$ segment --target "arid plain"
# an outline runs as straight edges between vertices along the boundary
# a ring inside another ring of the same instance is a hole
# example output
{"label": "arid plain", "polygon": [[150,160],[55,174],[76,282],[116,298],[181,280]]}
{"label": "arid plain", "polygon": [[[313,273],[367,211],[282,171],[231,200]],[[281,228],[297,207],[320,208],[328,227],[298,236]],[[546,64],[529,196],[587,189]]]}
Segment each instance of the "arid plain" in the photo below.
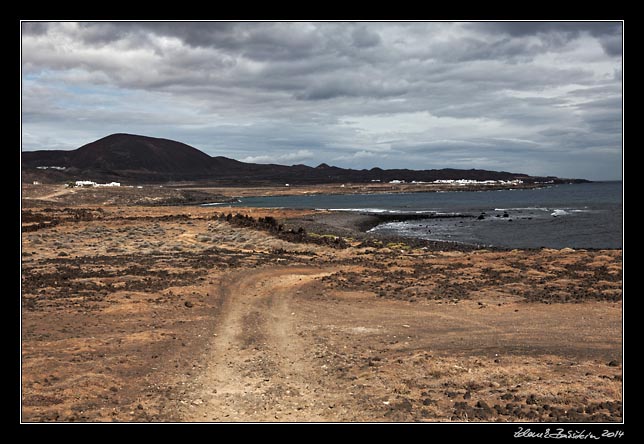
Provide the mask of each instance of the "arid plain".
{"label": "arid plain", "polygon": [[358,421],[618,422],[622,420],[622,250],[487,250],[375,237],[360,231],[360,221],[350,215],[315,211],[190,206],[207,195],[224,200],[231,197],[224,188],[213,191],[164,188],[67,189],[63,186],[22,185],[22,421],[72,421]]}

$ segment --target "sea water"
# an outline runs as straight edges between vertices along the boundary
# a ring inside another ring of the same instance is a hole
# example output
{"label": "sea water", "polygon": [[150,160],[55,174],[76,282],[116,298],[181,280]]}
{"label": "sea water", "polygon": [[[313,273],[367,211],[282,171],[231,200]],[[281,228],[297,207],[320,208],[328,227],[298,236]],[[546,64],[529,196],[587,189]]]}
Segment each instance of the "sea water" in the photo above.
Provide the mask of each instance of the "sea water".
{"label": "sea water", "polygon": [[445,240],[485,246],[495,246],[513,248],[623,248],[623,219],[622,182],[593,182],[595,183],[554,185],[543,188],[490,191],[436,192],[396,194],[368,194],[284,196],[242,198],[235,206],[324,209],[376,214],[411,214],[432,216],[432,218],[384,222],[371,230],[376,233],[391,234],[433,240]]}

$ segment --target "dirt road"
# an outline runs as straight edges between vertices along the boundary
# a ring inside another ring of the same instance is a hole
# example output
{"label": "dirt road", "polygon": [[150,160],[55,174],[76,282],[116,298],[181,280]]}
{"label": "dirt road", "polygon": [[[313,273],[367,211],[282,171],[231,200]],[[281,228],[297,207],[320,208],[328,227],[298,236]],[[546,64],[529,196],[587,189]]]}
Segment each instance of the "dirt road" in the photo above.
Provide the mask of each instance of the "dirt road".
{"label": "dirt road", "polygon": [[[619,335],[619,305],[609,309],[604,302],[566,306],[565,323],[559,305],[508,303],[483,308],[476,302],[414,305],[404,302],[379,299],[368,292],[337,292],[326,286],[323,279],[337,269],[275,266],[227,274],[212,292],[221,292],[223,302],[213,330],[210,352],[205,354],[201,373],[197,375],[182,403],[180,415],[184,421],[262,422],[267,421],[431,421],[448,419],[503,420],[506,415],[522,415],[526,418],[589,419],[591,415],[575,411],[576,405],[593,405],[587,394],[600,380],[603,388],[595,391],[598,405],[606,398],[618,398],[617,385],[604,381],[615,376],[606,364],[614,355]],[[604,415],[617,413],[618,404],[602,404]],[[596,329],[611,333],[601,341],[591,340]],[[583,384],[574,380],[581,371],[588,376]],[[549,405],[564,402],[562,408],[548,411]],[[565,398],[560,390],[563,383],[568,385]],[[457,404],[462,399],[472,399],[471,404]]]}
{"label": "dirt road", "polygon": [[324,375],[315,373],[316,366],[312,361],[312,346],[303,339],[295,324],[296,309],[291,297],[298,289],[315,279],[331,273],[317,268],[293,268],[279,269],[272,268],[252,273],[234,274],[219,286],[224,298],[219,324],[215,326],[212,358],[196,382],[197,390],[184,414],[187,421],[326,421],[339,420],[342,413],[329,408],[343,393],[327,392],[322,381]]}

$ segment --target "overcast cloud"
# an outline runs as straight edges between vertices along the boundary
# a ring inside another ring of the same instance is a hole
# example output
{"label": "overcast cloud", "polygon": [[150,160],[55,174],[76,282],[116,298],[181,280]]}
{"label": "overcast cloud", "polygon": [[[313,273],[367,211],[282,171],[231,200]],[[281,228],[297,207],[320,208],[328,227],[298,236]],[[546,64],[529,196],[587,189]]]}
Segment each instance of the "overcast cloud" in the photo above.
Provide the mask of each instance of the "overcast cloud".
{"label": "overcast cloud", "polygon": [[613,22],[427,23],[232,23],[228,22],[140,23],[22,23],[22,150],[75,148],[117,131],[179,140],[209,153],[251,162],[316,165],[322,162],[352,168],[477,168],[594,179],[621,179],[622,139],[622,24]]}

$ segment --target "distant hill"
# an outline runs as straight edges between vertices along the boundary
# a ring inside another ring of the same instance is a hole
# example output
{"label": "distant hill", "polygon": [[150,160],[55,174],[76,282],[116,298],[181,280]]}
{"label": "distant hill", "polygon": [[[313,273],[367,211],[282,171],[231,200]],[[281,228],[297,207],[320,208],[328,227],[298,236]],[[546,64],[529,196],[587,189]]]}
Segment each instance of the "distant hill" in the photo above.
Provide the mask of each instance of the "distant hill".
{"label": "distant hill", "polygon": [[246,163],[220,156],[214,157],[186,144],[168,139],[126,134],[113,134],[70,151],[50,150],[22,152],[23,181],[40,180],[46,182],[60,182],[83,179],[98,181],[116,180],[126,183],[143,182],[192,181],[204,181],[225,185],[276,184],[299,184],[404,180],[408,181],[430,181],[444,179],[503,180],[521,179],[526,182],[553,180],[557,182],[582,181],[545,177],[535,177],[524,174],[471,169],[467,170],[453,169],[417,170],[400,169],[386,170],[378,168],[359,170],[345,169],[324,164],[314,167],[303,165],[286,166],[282,165]]}
{"label": "distant hill", "polygon": [[135,136],[124,134],[114,134],[83,146],[69,153],[69,165],[83,170],[126,171],[143,171],[155,173],[175,173],[179,174],[206,173],[210,171],[211,157],[205,153],[188,145],[171,140],[141,136]]}

